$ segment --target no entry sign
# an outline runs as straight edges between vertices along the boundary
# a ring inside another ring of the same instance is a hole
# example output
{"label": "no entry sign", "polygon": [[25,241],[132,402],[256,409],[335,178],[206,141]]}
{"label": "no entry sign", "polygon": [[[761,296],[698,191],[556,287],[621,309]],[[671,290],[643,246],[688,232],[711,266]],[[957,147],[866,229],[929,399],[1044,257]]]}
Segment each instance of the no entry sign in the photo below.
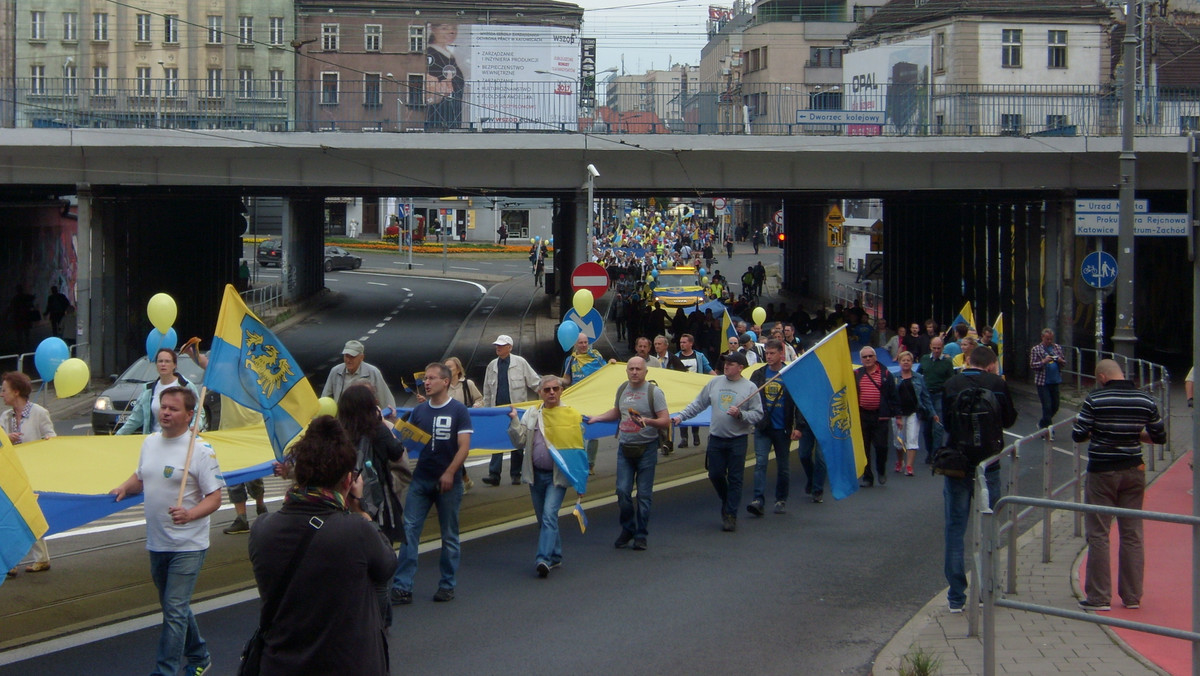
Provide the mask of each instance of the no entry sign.
{"label": "no entry sign", "polygon": [[585,262],[578,265],[571,274],[571,285],[574,292],[583,289],[588,289],[592,294],[594,299],[599,299],[607,291],[609,278],[605,268],[597,263]]}

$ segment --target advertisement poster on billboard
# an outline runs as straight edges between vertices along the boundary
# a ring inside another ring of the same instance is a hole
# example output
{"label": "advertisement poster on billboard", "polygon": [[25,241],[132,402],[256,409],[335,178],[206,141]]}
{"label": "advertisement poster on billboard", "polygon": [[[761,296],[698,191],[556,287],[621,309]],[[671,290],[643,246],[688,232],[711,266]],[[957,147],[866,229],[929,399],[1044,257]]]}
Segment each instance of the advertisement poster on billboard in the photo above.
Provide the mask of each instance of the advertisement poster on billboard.
{"label": "advertisement poster on billboard", "polygon": [[843,70],[850,84],[845,99],[847,109],[855,111],[886,110],[886,125],[848,125],[847,135],[880,135],[886,129],[889,134],[908,135],[924,133],[929,125],[929,91],[932,39],[927,36],[888,45],[847,53],[844,58]]}
{"label": "advertisement poster on billboard", "polygon": [[577,125],[580,101],[580,40],[578,30],[558,27],[430,23],[427,28],[428,37],[425,100],[427,128],[436,130],[469,127],[488,129],[571,129]]}

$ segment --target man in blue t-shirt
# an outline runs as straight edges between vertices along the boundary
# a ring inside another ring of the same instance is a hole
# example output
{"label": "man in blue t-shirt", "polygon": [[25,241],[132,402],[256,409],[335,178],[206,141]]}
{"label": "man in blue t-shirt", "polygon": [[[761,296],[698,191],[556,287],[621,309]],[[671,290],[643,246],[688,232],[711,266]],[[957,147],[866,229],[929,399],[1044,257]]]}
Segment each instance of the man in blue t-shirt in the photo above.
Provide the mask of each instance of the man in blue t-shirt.
{"label": "man in blue t-shirt", "polygon": [[404,526],[406,541],[400,551],[399,562],[389,595],[393,604],[410,604],[412,600],[412,586],[418,563],[419,539],[431,506],[436,505],[442,543],[439,567],[441,575],[438,589],[432,600],[438,602],[453,601],[456,583],[455,576],[460,560],[459,533],[459,510],[463,491],[461,469],[470,448],[472,424],[467,407],[449,396],[450,370],[443,363],[431,363],[426,367],[424,379],[427,400],[413,409],[408,421],[432,437],[421,451],[408,492],[404,510]]}

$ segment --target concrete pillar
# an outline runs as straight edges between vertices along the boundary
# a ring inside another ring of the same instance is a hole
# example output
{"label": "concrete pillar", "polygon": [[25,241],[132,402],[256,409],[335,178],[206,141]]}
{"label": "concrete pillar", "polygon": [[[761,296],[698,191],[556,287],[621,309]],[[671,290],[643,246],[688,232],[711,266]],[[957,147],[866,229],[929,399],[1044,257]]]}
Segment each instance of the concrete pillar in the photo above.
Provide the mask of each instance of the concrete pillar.
{"label": "concrete pillar", "polygon": [[76,312],[75,341],[81,346],[76,355],[87,363],[94,374],[100,365],[92,361],[93,336],[99,337],[99,333],[91,326],[92,316],[101,317],[102,313],[93,311],[93,304],[99,300],[93,296],[93,290],[99,288],[99,279],[93,277],[94,261],[99,237],[93,243],[93,233],[100,224],[93,221],[92,198],[90,184],[78,184],[76,188],[77,200],[76,273]]}
{"label": "concrete pillar", "polygon": [[[1052,328],[1057,336],[1061,336],[1060,325],[1061,299],[1064,280],[1062,269],[1066,256],[1063,252],[1062,239],[1063,227],[1061,210],[1057,204],[1050,203],[1043,212],[1042,229],[1045,248],[1042,285],[1044,299],[1043,312],[1044,327]],[[1070,325],[1069,318],[1065,325]]]}

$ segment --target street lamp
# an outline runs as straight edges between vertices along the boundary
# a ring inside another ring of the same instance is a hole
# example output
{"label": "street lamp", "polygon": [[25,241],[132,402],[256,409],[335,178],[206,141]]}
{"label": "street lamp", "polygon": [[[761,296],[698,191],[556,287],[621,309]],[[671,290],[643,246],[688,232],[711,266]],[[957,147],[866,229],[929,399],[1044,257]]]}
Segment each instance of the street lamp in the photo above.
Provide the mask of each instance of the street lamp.
{"label": "street lamp", "polygon": [[73,66],[74,62],[73,57],[67,57],[62,68],[63,73],[62,86],[62,116],[64,126],[70,126],[67,120],[67,116],[68,76],[68,70]]}

